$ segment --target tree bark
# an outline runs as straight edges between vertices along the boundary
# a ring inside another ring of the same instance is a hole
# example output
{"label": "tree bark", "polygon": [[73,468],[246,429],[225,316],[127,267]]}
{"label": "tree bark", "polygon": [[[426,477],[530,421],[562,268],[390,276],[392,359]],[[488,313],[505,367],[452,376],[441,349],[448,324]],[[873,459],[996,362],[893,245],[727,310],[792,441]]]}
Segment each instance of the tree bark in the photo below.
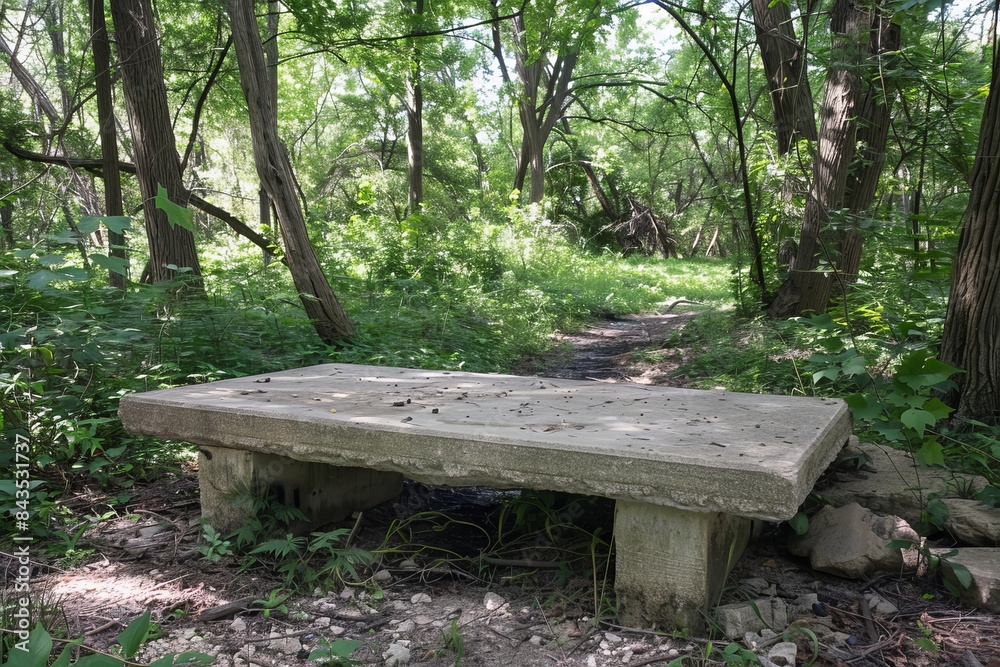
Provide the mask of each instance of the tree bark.
{"label": "tree bark", "polygon": [[[410,65],[410,71],[406,79],[407,91],[407,133],[408,165],[408,214],[413,215],[420,214],[424,196],[423,188],[423,115],[422,58],[421,47],[414,43]],[[424,0],[412,0],[411,12],[416,23],[415,28],[419,31],[424,11]]]}
{"label": "tree bark", "polygon": [[201,275],[193,233],[179,226],[171,227],[164,212],[158,209],[153,202],[161,185],[171,202],[187,207],[189,195],[183,184],[169,110],[163,67],[150,0],[110,0],[126,104],[141,195],[144,203],[143,211],[150,256],[148,271],[152,282],[169,281],[177,275],[177,269],[188,268],[196,277]]}
{"label": "tree bark", "polygon": [[768,0],[752,0],[752,8],[757,40],[772,102],[779,156],[788,153],[800,137],[814,141],[818,138],[813,110],[813,102],[808,78],[805,73],[805,58],[803,46],[796,36],[789,5],[785,2],[772,3]]}
{"label": "tree bark", "polygon": [[259,178],[274,206],[285,244],[287,262],[307,315],[323,341],[331,345],[353,334],[353,327],[326,279],[309,239],[301,205],[298,199],[291,164],[278,136],[275,110],[267,93],[266,66],[252,0],[227,0],[227,8],[231,21],[241,83],[247,103],[255,162]]}
{"label": "tree bark", "polygon": [[956,407],[956,416],[963,419],[972,419],[993,424],[1000,422],[1000,48],[994,44],[991,84],[981,124],[979,144],[970,178],[971,192],[960,235],[958,251],[954,261],[951,291],[944,328],[940,357],[944,361],[967,371],[957,376],[958,389],[947,398],[949,404]]}
{"label": "tree bark", "polygon": [[[859,273],[864,239],[858,227],[859,219],[870,212],[885,163],[891,116],[893,94],[883,74],[884,69],[879,67],[874,76],[864,76],[863,91],[857,107],[856,151],[845,186],[844,206],[852,215],[845,229],[841,231],[838,247],[839,253],[838,268],[843,280],[849,283],[855,282]],[[900,26],[891,22],[876,8],[872,18],[868,53],[880,55],[896,51],[900,48],[901,35]]]}
{"label": "tree bark", "polygon": [[[825,268],[834,269],[839,263],[837,255],[840,237],[830,230],[830,212],[844,207],[844,198],[850,168],[855,155],[857,121],[862,83],[859,71],[869,38],[869,13],[867,8],[856,6],[852,0],[836,0],[831,12],[830,26],[835,60],[827,74],[821,108],[817,153],[813,163],[812,183],[808,195],[796,258],[792,269],[776,293],[767,313],[774,318],[787,318],[809,311],[824,313],[830,298],[833,276]],[[818,271],[822,257],[829,265]]]}
{"label": "tree bark", "polygon": [[[107,216],[123,216],[123,207],[116,125],[114,111],[111,72],[111,59],[105,15],[104,0],[90,0],[89,4],[98,114],[99,133],[101,144],[104,179],[104,194],[105,212]],[[124,235],[108,229],[109,256],[127,260]],[[109,286],[120,289],[125,287],[127,276],[110,270],[109,275]]]}
{"label": "tree bark", "polygon": [[16,54],[4,38],[0,34],[0,52],[7,56],[8,64],[14,76],[32,99],[37,107],[47,118],[51,127],[55,129],[61,122],[61,116],[45,91],[34,79],[20,61]]}

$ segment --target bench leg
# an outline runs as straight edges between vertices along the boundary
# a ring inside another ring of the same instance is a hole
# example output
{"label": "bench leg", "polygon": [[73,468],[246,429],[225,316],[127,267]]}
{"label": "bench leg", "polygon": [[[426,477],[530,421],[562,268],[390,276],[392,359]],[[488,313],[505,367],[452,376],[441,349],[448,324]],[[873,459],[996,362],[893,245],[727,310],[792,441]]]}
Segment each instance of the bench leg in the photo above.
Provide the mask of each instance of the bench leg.
{"label": "bench leg", "polygon": [[704,629],[710,608],[718,602],[729,571],[743,552],[750,536],[750,519],[719,513],[702,513],[649,504],[617,500],[615,521],[616,571],[615,589],[618,601],[620,622],[628,627],[647,628],[653,625],[665,630],[686,628],[695,632]]}
{"label": "bench leg", "polygon": [[199,484],[203,519],[219,532],[230,532],[244,523],[247,515],[247,505],[238,501],[253,490],[268,488],[280,503],[300,509],[308,519],[305,525],[294,527],[308,529],[345,518],[355,511],[366,509],[397,496],[402,491],[403,479],[401,474],[299,461],[278,455],[255,453],[232,449],[206,446],[199,449]]}

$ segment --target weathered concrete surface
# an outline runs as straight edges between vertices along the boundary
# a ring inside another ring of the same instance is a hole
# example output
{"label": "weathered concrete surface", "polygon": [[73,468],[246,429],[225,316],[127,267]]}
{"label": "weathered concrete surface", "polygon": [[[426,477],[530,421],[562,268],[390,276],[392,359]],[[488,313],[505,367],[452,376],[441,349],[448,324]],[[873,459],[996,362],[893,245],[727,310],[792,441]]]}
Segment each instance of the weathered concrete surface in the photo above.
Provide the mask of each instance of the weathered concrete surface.
{"label": "weathered concrete surface", "polygon": [[393,472],[430,484],[475,485],[575,492],[704,512],[718,512],[776,521],[792,517],[822,471],[832,461],[850,433],[851,420],[844,402],[828,399],[741,394],[513,376],[332,364],[139,394],[122,398],[119,415],[131,432],[195,443],[285,456],[296,460]]}
{"label": "weathered concrete surface", "polygon": [[645,627],[651,619],[656,619],[661,629],[672,627],[698,629],[703,627],[711,607],[718,602],[729,571],[743,553],[750,535],[750,519],[719,513],[693,512],[642,503],[617,501],[615,514],[616,574],[615,584],[621,623],[631,627]]}
{"label": "weathered concrete surface", "polygon": [[403,485],[402,474],[359,468],[351,468],[304,462],[272,454],[264,454],[219,447],[202,446],[199,457],[199,483],[203,519],[220,532],[230,532],[246,522],[249,509],[245,500],[252,488],[268,488],[280,503],[300,509],[307,518],[301,526],[295,524],[291,529],[308,528],[345,518],[353,512],[366,509],[400,495]]}

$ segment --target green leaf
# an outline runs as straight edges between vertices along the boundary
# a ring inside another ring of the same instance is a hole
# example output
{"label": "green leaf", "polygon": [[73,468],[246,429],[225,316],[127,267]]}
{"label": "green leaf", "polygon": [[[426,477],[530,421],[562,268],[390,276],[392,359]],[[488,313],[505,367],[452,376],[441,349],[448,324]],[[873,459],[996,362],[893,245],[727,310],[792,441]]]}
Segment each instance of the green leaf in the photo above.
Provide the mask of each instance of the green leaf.
{"label": "green leaf", "polygon": [[136,654],[144,641],[147,637],[150,625],[150,613],[148,609],[143,615],[133,621],[116,637],[116,641],[121,645],[126,657],[130,659]]}
{"label": "green leaf", "polygon": [[942,560],[941,565],[942,569],[946,574],[950,574],[955,579],[962,589],[967,589],[972,585],[973,577],[967,567],[954,561]]}
{"label": "green leaf", "polygon": [[160,210],[164,211],[171,229],[177,225],[193,233],[194,232],[193,217],[193,211],[183,206],[178,205],[170,200],[166,188],[159,184],[157,194],[154,198],[155,207]]}
{"label": "green leaf", "polygon": [[914,391],[919,393],[922,389],[936,386],[946,381],[954,374],[962,371],[958,368],[934,358],[928,350],[915,350],[903,356],[894,380],[902,383]]}
{"label": "green leaf", "polygon": [[918,436],[922,437],[926,429],[934,425],[937,421],[933,414],[921,408],[910,408],[902,413],[900,419],[904,425],[916,431]]}
{"label": "green leaf", "polygon": [[887,544],[887,548],[892,549],[910,549],[919,546],[917,542],[907,539],[894,539]]}
{"label": "green leaf", "polygon": [[843,362],[842,371],[844,375],[848,376],[863,375],[867,374],[867,361],[864,356],[859,354]]}
{"label": "green leaf", "polygon": [[98,253],[91,253],[88,257],[94,264],[112,273],[116,273],[122,275],[127,275],[129,263],[125,258],[110,256]]}
{"label": "green leaf", "polygon": [[809,522],[808,517],[805,512],[799,511],[793,518],[788,521],[789,525],[796,534],[800,536],[805,534],[808,530]]}
{"label": "green leaf", "polygon": [[193,651],[188,651],[178,655],[168,654],[157,660],[149,664],[148,667],[171,667],[195,664],[204,666],[214,664],[215,658],[204,653]]}
{"label": "green leaf", "polygon": [[52,282],[62,279],[62,275],[45,269],[42,269],[29,275],[28,280],[28,287],[35,290],[40,290]]}
{"label": "green leaf", "polygon": [[51,637],[39,622],[29,634],[27,646],[28,650],[24,651],[15,647],[8,651],[7,660],[3,663],[3,667],[40,667],[47,664],[53,645]]}
{"label": "green leaf", "polygon": [[850,409],[855,419],[870,421],[876,420],[881,417],[883,413],[881,404],[871,396],[859,393],[854,393],[845,397],[845,401]]}
{"label": "green leaf", "polygon": [[813,384],[818,384],[820,380],[825,378],[833,381],[841,374],[841,368],[834,366],[832,366],[825,369],[812,373]]}
{"label": "green leaf", "polygon": [[994,486],[986,486],[975,496],[980,503],[991,506],[1000,506],[1000,489]]}
{"label": "green leaf", "polygon": [[66,262],[65,256],[61,254],[48,254],[39,258],[38,262],[44,266],[51,267],[60,266]]}
{"label": "green leaf", "polygon": [[356,640],[341,639],[331,643],[329,647],[332,654],[343,658],[347,658],[356,650],[363,645],[363,642]]}
{"label": "green leaf", "polygon": [[71,652],[71,646],[66,646],[56,660],[52,663],[50,667],[70,667]]}
{"label": "green leaf", "polygon": [[916,454],[917,460],[927,465],[944,465],[943,448],[941,444],[935,439],[927,439]]}
{"label": "green leaf", "polygon": [[929,412],[937,420],[945,419],[955,410],[936,398],[932,398],[923,404],[923,409]]}
{"label": "green leaf", "polygon": [[131,229],[131,218],[127,216],[82,216],[77,223],[77,227],[82,233],[87,234],[96,232],[102,225],[111,231],[121,234],[127,230]]}

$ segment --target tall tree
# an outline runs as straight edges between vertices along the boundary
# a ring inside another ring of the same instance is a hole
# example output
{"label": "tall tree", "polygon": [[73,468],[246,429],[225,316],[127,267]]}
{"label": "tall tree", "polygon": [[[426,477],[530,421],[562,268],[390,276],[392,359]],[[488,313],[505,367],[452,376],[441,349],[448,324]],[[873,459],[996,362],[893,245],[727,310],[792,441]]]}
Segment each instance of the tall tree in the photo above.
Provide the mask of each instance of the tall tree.
{"label": "tall tree", "polygon": [[171,202],[186,208],[190,195],[182,181],[180,163],[169,112],[162,58],[150,0],[110,0],[127,112],[132,140],[132,148],[143,204],[143,211],[150,257],[146,273],[151,282],[161,282],[174,278],[178,269],[187,268],[197,277],[201,274],[193,232],[178,225],[172,226],[165,213],[155,205],[161,186]]}
{"label": "tall tree", "polygon": [[757,42],[759,46],[772,104],[779,154],[786,154],[799,138],[814,140],[818,139],[813,110],[813,102],[807,74],[804,45],[796,36],[789,3],[766,0],[751,0]]}
{"label": "tall tree", "polygon": [[271,108],[266,64],[252,0],[227,0],[227,8],[231,21],[241,83],[247,104],[256,169],[262,186],[273,203],[284,240],[287,263],[306,312],[323,341],[332,344],[353,334],[353,327],[324,274],[309,238],[301,204],[298,198],[292,166],[278,134],[276,109]]}
{"label": "tall tree", "polygon": [[[98,107],[98,122],[103,164],[105,215],[110,216],[120,216],[124,214],[120,173],[116,122],[114,111],[110,48],[106,24],[104,0],[89,0],[97,103]],[[126,257],[124,234],[109,229],[109,254],[124,261]],[[109,282],[112,287],[124,288],[127,275],[115,271],[109,271]]]}
{"label": "tall tree", "polygon": [[967,371],[957,377],[958,388],[951,398],[958,417],[992,423],[1000,423],[1000,48],[994,36],[991,82],[982,120],[979,143],[970,178],[971,192],[961,231],[958,250],[953,265],[952,284],[940,354],[940,359]]}
{"label": "tall tree", "polygon": [[[412,54],[408,74],[406,78],[407,96],[406,106],[407,110],[408,186],[408,211],[411,215],[418,214],[424,197],[423,188],[424,153],[423,120],[423,67],[422,48],[417,40],[412,47]],[[410,0],[409,14],[412,16],[414,32],[422,31],[425,8],[424,0]]]}
{"label": "tall tree", "polygon": [[861,236],[851,219],[833,221],[830,212],[844,210],[858,215],[871,205],[884,161],[890,104],[879,61],[882,54],[898,49],[900,41],[899,27],[893,25],[880,6],[859,6],[851,0],[837,0],[829,14],[833,59],[825,80],[817,151],[813,164],[813,173],[794,265],[769,306],[769,315],[779,318],[793,316],[806,311],[825,312],[835,280],[851,280],[857,273],[861,252]]}
{"label": "tall tree", "polygon": [[[517,85],[517,109],[522,132],[521,148],[518,154],[513,190],[523,190],[526,179],[529,185],[528,203],[539,203],[545,195],[545,148],[551,134],[563,117],[569,103],[574,70],[583,49],[590,48],[599,30],[610,21],[610,13],[614,5],[604,0],[575,0],[571,2],[546,0],[536,3],[518,3],[521,9],[509,15],[506,45],[512,54]],[[510,81],[509,71],[504,61],[502,33],[494,29],[492,51],[498,60],[504,81]],[[498,20],[501,2],[494,0],[491,4],[494,20]]]}

